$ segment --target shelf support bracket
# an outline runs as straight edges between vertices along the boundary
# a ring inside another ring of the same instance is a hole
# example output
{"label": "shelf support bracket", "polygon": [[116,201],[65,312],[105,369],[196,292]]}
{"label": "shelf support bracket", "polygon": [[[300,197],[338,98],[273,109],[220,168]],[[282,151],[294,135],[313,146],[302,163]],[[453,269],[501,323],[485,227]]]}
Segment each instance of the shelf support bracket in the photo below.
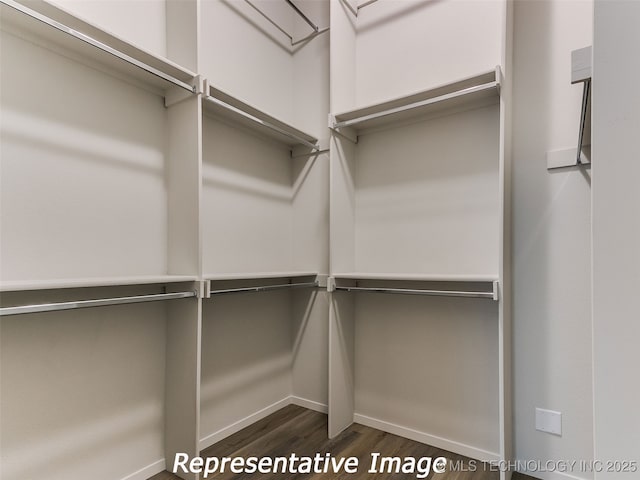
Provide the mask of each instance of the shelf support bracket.
{"label": "shelf support bracket", "polygon": [[328,278],[327,276],[326,284],[327,292],[330,293],[335,291],[336,284],[335,277],[329,276]]}
{"label": "shelf support bracket", "polygon": [[192,92],[187,91],[184,89],[177,87],[172,87],[166,92],[165,97],[165,107],[168,108],[189,98],[194,95],[198,95],[204,93],[203,83],[204,83],[203,79],[201,75],[197,75],[194,79],[192,87]]}
{"label": "shelf support bracket", "polygon": [[358,142],[358,137],[356,132],[353,128],[347,127],[336,127],[337,121],[334,115],[330,114],[329,115],[328,125],[331,132],[348,140],[355,144],[359,143]]}
{"label": "shelf support bracket", "polygon": [[547,169],[550,170],[561,168],[574,167],[589,167],[591,162],[591,84],[592,70],[591,66],[592,58],[592,47],[591,46],[572,51],[571,58],[571,84],[583,83],[583,91],[581,105],[577,144],[576,148],[565,149],[547,152]]}

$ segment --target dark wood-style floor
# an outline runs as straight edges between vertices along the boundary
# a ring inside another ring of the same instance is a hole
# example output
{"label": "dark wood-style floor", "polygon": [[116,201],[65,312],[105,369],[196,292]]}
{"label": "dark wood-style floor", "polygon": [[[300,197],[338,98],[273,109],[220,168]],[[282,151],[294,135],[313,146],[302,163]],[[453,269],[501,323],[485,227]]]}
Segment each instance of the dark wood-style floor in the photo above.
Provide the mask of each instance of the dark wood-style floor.
{"label": "dark wood-style floor", "polygon": [[[217,473],[207,478],[219,480],[236,480],[242,478],[253,480],[271,480],[275,478],[285,480],[332,480],[340,478],[346,480],[410,480],[416,478],[415,474],[391,473],[368,474],[371,452],[378,452],[383,456],[415,457],[445,457],[453,462],[463,461],[465,466],[469,464],[469,459],[459,455],[358,424],[354,424],[334,439],[327,439],[327,416],[298,406],[290,405],[258,422],[215,444],[200,453],[202,457],[263,457],[290,456],[293,452],[298,456],[313,456],[317,453],[331,453],[333,457],[341,458],[353,456],[359,458],[359,468],[356,474],[333,473],[321,474],[247,474]],[[475,471],[448,471],[442,474],[429,473],[428,479],[436,478],[440,480],[499,480],[499,474],[478,462]],[[148,480],[178,480],[179,477],[164,471]],[[524,480],[532,478],[514,473],[513,480]]]}

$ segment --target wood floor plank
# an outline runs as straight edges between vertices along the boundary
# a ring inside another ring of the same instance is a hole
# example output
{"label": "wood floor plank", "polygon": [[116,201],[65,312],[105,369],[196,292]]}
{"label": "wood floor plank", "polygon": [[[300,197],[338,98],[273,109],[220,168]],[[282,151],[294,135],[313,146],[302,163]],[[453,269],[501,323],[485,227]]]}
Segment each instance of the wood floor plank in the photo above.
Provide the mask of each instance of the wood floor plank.
{"label": "wood floor plank", "polygon": [[295,418],[305,411],[305,408],[294,405],[289,405],[272,414],[211,446],[201,452],[202,457],[214,455],[219,456],[228,456],[251,441],[277,429],[287,424],[287,422]]}
{"label": "wood floor plank", "polygon": [[[327,473],[307,473],[235,474],[227,471],[210,475],[208,479],[223,480],[315,480],[335,480],[339,478],[346,480],[418,480],[415,474],[388,472],[369,473],[372,452],[377,452],[386,457],[411,457],[416,458],[445,456],[452,463],[467,466],[466,471],[456,471],[449,469],[444,474],[436,474],[432,471],[425,480],[499,480],[499,473],[486,468],[481,462],[476,462],[476,471],[469,471],[473,461],[463,456],[365,426],[356,424],[352,425],[334,439],[327,439],[327,416],[295,405],[290,405],[206,449],[201,453],[201,457],[289,457],[293,452],[298,457],[330,454],[335,458],[357,457],[359,461],[358,473],[350,475]],[[178,480],[178,476],[164,471],[148,480]],[[530,477],[514,474],[513,480],[535,480]],[[174,459],[167,459],[168,465]]]}

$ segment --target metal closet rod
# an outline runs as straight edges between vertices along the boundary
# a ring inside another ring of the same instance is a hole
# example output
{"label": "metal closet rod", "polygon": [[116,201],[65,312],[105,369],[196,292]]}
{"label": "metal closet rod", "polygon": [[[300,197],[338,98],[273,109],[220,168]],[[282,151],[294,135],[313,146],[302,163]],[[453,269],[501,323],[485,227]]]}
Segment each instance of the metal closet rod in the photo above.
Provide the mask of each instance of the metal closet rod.
{"label": "metal closet rod", "polygon": [[212,295],[229,294],[235,293],[258,292],[262,292],[281,289],[294,288],[311,288],[318,287],[319,283],[317,281],[313,282],[306,282],[283,284],[273,285],[269,285],[250,287],[246,287],[229,289],[213,290],[209,293]]}
{"label": "metal closet rod", "polygon": [[361,9],[366,7],[378,1],[379,0],[368,0],[358,5],[357,8],[358,12]]}
{"label": "metal closet rod", "polygon": [[495,299],[494,292],[466,291],[436,290],[412,289],[390,288],[336,286],[335,290],[345,291],[352,292],[350,291],[376,293],[395,294],[416,295],[437,296],[456,297],[479,298]]}
{"label": "metal closet rod", "polygon": [[81,41],[99,49],[113,56],[139,68],[149,73],[188,91],[195,93],[196,87],[186,83],[153,67],[109,46],[89,36],[75,30],[65,25],[26,7],[12,0],[0,0],[1,3],[51,27]]}
{"label": "metal closet rod", "polygon": [[296,41],[294,41],[292,33],[291,34],[270,17],[255,4],[250,0],[243,0],[264,18],[282,33],[289,38],[292,46],[294,46],[311,39],[318,35],[328,31],[330,27],[320,28],[312,21],[290,0],[285,0],[288,5],[300,16],[304,19],[305,22],[313,29],[313,33]]}
{"label": "metal closet rod", "polygon": [[294,140],[298,143],[306,146],[314,150],[319,150],[319,145],[312,143],[301,137],[285,130],[271,123],[261,119],[251,114],[231,105],[230,105],[223,101],[206,94],[205,99],[210,102],[237,114],[251,121],[278,133]]}
{"label": "metal closet rod", "polygon": [[4,316],[34,313],[69,310],[106,306],[141,303],[168,300],[189,298],[198,296],[196,291],[184,291],[182,292],[153,294],[134,296],[109,298],[85,300],[39,304],[0,308],[0,315]]}
{"label": "metal closet rod", "polygon": [[308,18],[291,0],[285,0],[288,5],[310,26],[315,32],[318,32],[319,28],[319,27]]}
{"label": "metal closet rod", "polygon": [[354,7],[351,3],[350,0],[343,0],[344,5],[345,5],[352,14],[357,17],[360,10],[378,1],[379,0],[367,0],[359,4]]}
{"label": "metal closet rod", "polygon": [[579,132],[578,141],[577,152],[576,165],[590,165],[588,164],[583,164],[581,157],[582,149],[584,141],[585,133],[585,129],[589,112],[590,95],[591,79],[589,78],[583,82],[583,92],[581,108],[581,112]]}
{"label": "metal closet rod", "polygon": [[441,102],[466,95],[486,90],[490,90],[500,86],[497,81],[487,83],[466,88],[432,98],[374,113],[348,120],[336,122],[332,127],[335,129],[352,126],[363,122],[418,108]]}

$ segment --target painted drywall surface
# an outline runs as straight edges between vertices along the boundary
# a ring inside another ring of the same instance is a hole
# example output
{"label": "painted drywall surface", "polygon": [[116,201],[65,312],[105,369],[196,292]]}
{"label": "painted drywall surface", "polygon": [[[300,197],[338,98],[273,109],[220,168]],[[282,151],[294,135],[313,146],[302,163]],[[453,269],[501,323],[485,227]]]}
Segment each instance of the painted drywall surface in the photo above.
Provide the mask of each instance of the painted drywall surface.
{"label": "painted drywall surface", "polygon": [[[577,140],[581,87],[570,85],[571,50],[591,45],[592,3],[588,1],[515,1],[514,25],[513,198],[513,278],[515,454],[518,460],[590,460],[593,454],[592,415],[592,378],[590,284],[590,173],[575,168],[552,172],[546,171],[546,151],[575,147]],[[562,411],[562,437],[535,431],[535,407]],[[542,478],[567,478],[557,473],[533,472],[534,476]],[[588,473],[574,472],[574,477],[591,478]]]}
{"label": "painted drywall surface", "polygon": [[595,474],[597,480],[638,479],[639,472],[621,472],[616,461],[634,461],[640,470],[640,389],[637,379],[637,368],[640,363],[638,344],[640,333],[637,292],[640,282],[640,191],[637,186],[640,175],[637,134],[640,130],[640,100],[637,87],[640,74],[637,46],[640,42],[640,3],[633,1],[598,2],[594,12],[593,111],[593,297],[595,458],[605,462],[614,462],[612,470]]}
{"label": "painted drywall surface", "polygon": [[202,352],[201,419],[200,436],[204,438],[262,409],[291,395],[292,389],[291,361],[292,357],[292,344],[291,301],[290,292],[281,291],[265,293],[255,293],[221,296],[203,302]]}
{"label": "painted drywall surface", "polygon": [[[109,480],[123,477],[164,459],[164,375],[166,330],[166,311],[162,302],[38,314],[2,318],[0,329],[0,376],[2,432],[2,451],[0,477],[6,480],[37,478],[44,470],[52,480],[91,478]],[[2,294],[5,302],[18,304],[131,295],[131,289],[121,287],[103,290]],[[158,293],[158,287],[146,287],[133,294]]]}
{"label": "painted drywall surface", "polygon": [[503,0],[426,0],[422,1],[382,1],[360,10],[357,23],[355,79],[356,83],[354,105],[341,106],[340,110],[366,105],[420,91],[492,70],[501,61],[501,41]]}
{"label": "painted drywall surface", "polygon": [[[220,89],[286,122],[293,122],[293,58],[290,39],[277,29],[245,2],[236,0],[204,0],[200,7],[201,47],[199,51],[199,61],[200,73]],[[255,4],[274,18],[285,30],[292,32],[294,13],[285,2],[275,2],[260,0]]]}
{"label": "painted drywall surface", "polygon": [[238,273],[280,271],[294,270],[293,259],[293,219],[292,206],[294,193],[290,154],[286,146],[269,139],[265,139],[245,129],[208,117],[203,118],[203,201],[203,253],[204,273]]}
{"label": "painted drywall surface", "polygon": [[297,397],[312,401],[324,406],[328,405],[328,332],[329,294],[321,291],[307,290],[301,290],[292,293],[291,337],[292,341],[292,393]]}
{"label": "painted drywall surface", "polygon": [[74,14],[115,35],[159,56],[166,56],[167,52],[166,17],[166,9],[165,0],[51,0],[50,2]]}
{"label": "painted drywall surface", "polygon": [[431,297],[360,294],[355,301],[355,413],[363,415],[493,453],[498,453],[498,373],[497,364],[498,336],[497,303],[484,299],[454,299]]}
{"label": "painted drywall surface", "polygon": [[439,275],[497,275],[498,267],[498,138],[498,106],[494,105],[396,127],[369,135],[360,135],[356,155],[355,270],[362,272],[403,272]]}
{"label": "painted drywall surface", "polygon": [[[162,98],[7,33],[2,31],[2,56],[1,75],[2,119],[0,124],[2,167],[0,220],[2,224],[1,247],[2,280],[12,280],[162,274],[167,272],[167,233],[165,171],[166,164],[165,135],[167,127],[166,114]],[[47,71],[48,89],[42,89],[42,69]]]}
{"label": "painted drywall surface", "polygon": [[[327,120],[329,111],[329,46],[330,32],[328,31],[307,41],[295,46],[293,50],[293,92],[294,126],[321,139],[326,140],[329,136],[328,124]],[[304,0],[298,5],[312,21],[322,29],[329,26],[329,1],[320,0],[314,1]],[[294,31],[295,38],[308,36],[313,30],[297,15]],[[324,163],[328,166],[328,160]]]}

